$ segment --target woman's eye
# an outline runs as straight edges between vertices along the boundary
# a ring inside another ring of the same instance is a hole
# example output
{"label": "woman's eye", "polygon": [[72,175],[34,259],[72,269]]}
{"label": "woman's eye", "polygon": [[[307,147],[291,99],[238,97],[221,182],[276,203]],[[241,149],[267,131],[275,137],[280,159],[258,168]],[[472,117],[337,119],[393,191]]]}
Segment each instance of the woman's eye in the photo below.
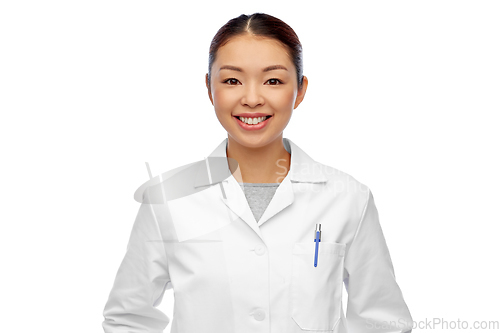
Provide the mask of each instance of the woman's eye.
{"label": "woman's eye", "polygon": [[237,84],[238,80],[234,78],[228,78],[230,79],[226,79],[226,80],[222,82],[225,83],[229,83],[229,85],[233,85]]}
{"label": "woman's eye", "polygon": [[268,82],[270,82],[270,85],[275,85],[282,84],[282,80],[281,82],[280,80],[276,78],[271,78],[273,79],[269,79]]}
{"label": "woman's eye", "polygon": [[[226,83],[230,85],[237,85],[239,82],[239,80],[234,78],[229,78],[225,80],[224,79],[223,83]],[[282,81],[276,78],[272,78],[267,81],[271,85],[278,85],[283,83]]]}

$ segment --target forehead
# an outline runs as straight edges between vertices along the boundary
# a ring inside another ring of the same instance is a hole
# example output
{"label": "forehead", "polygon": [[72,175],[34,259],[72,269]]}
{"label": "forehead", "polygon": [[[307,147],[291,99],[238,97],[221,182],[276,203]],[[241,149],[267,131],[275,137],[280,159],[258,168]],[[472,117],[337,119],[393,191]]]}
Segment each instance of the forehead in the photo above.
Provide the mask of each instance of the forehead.
{"label": "forehead", "polygon": [[280,64],[284,65],[288,68],[293,65],[286,47],[278,41],[274,39],[245,35],[243,36],[234,37],[217,51],[217,56],[214,64],[223,65],[232,65],[244,67],[251,67],[255,66],[260,68],[270,65]]}

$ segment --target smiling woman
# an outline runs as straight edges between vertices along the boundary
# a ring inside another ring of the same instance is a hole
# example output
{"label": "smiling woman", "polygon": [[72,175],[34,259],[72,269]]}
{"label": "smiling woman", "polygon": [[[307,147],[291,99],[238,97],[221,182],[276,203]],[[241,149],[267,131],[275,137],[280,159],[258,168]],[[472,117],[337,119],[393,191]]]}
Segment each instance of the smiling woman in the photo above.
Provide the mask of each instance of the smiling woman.
{"label": "smiling woman", "polygon": [[[175,297],[172,333],[298,332],[410,332],[412,319],[395,278],[389,252],[380,226],[373,196],[369,188],[348,174],[314,160],[283,134],[293,112],[303,101],[309,81],[302,73],[302,47],[293,29],[277,18],[261,13],[250,15],[242,15],[229,21],[217,32],[210,46],[208,71],[205,75],[205,82],[216,116],[228,135],[205,160],[179,169],[163,182],[141,186],[142,204],[133,229],[127,250],[105,309],[103,326],[108,333],[137,332],[162,332],[171,320],[156,308],[166,289],[174,288]],[[342,293],[344,284],[348,292],[347,315],[342,312]],[[390,329],[380,323],[396,323]]]}

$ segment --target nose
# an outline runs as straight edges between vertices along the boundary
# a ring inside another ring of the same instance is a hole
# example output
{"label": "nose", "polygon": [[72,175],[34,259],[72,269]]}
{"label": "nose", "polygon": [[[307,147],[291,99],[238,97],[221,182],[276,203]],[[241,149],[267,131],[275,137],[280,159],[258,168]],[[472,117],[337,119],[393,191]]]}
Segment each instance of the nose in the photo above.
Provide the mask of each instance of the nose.
{"label": "nose", "polygon": [[242,105],[246,105],[252,108],[254,108],[260,105],[263,105],[265,101],[259,86],[256,84],[248,84],[243,91],[243,95],[241,99],[241,101]]}

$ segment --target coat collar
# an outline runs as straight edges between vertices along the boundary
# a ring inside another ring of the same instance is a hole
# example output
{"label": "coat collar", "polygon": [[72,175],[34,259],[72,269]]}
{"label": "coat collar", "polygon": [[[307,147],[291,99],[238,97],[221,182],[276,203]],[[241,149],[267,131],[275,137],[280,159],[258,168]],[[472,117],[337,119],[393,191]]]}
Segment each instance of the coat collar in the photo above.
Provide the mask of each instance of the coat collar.
{"label": "coat collar", "polygon": [[[291,155],[290,169],[287,176],[291,182],[299,182],[316,183],[327,182],[328,178],[326,176],[322,164],[315,161],[300,148],[288,138],[283,138],[283,144],[285,148]],[[194,181],[194,188],[198,187],[212,185],[227,179],[230,175],[230,171],[227,165],[227,146],[228,140],[226,137],[212,152],[205,161],[207,163],[200,163]]]}
{"label": "coat collar", "polygon": [[[205,160],[198,164],[194,177],[193,186],[199,190],[204,186],[210,186],[206,189],[213,191],[210,193],[220,193],[216,195],[228,208],[229,220],[232,221],[239,217],[264,240],[260,227],[274,216],[293,204],[295,199],[295,195],[293,183],[323,183],[328,181],[323,165],[315,161],[289,139],[283,137],[283,143],[285,148],[291,155],[290,170],[277,188],[273,197],[257,224],[245,195],[240,186],[229,170],[226,152],[228,139],[226,137]],[[206,201],[212,200],[213,196],[207,195]],[[212,202],[213,208],[218,206]],[[220,187],[220,190],[213,190]],[[218,184],[219,186],[211,186]]]}

